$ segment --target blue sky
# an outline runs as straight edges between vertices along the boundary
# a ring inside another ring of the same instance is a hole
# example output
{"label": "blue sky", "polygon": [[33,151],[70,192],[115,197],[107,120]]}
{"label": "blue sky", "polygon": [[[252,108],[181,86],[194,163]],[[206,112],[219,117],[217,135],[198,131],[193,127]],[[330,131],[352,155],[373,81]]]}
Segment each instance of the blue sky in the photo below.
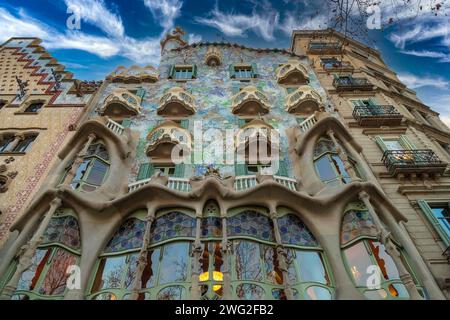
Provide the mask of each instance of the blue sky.
{"label": "blue sky", "polygon": [[[13,36],[35,36],[44,40],[44,46],[79,79],[102,79],[119,65],[146,64],[158,64],[160,50],[159,41],[166,32],[175,26],[181,26],[188,33],[190,42],[205,41],[230,41],[256,47],[289,47],[292,29],[317,29],[331,26],[332,11],[327,5],[327,0],[225,0],[27,0],[0,0],[0,43]],[[450,124],[450,1],[440,0],[372,0],[379,3],[382,30],[370,30],[368,43],[381,51],[384,59],[398,74],[403,82],[418,93],[421,99],[441,114],[443,119]],[[67,20],[71,17],[68,8],[79,13],[81,20],[79,31],[67,28]]]}

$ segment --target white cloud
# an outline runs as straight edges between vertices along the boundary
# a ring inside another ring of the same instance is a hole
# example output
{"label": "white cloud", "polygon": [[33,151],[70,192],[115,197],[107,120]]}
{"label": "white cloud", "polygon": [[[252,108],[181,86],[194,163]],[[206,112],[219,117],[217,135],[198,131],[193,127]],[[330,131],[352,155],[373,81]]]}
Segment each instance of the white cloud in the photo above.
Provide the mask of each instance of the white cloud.
{"label": "white cloud", "polygon": [[103,0],[65,0],[65,4],[69,7],[78,9],[74,12],[77,12],[82,20],[91,24],[99,28],[107,34],[114,37],[123,37],[125,32],[121,17],[111,12],[106,6]]}
{"label": "white cloud", "polygon": [[408,87],[414,89],[424,87],[433,87],[441,89],[446,89],[450,86],[450,82],[441,77],[433,77],[421,76],[419,77],[412,74],[407,73],[403,73],[398,75],[399,79]]}
{"label": "white cloud", "polygon": [[202,41],[202,37],[201,35],[193,34],[189,34],[188,37],[188,42],[189,44],[198,43]]}
{"label": "white cloud", "polygon": [[179,0],[144,0],[145,6],[149,8],[152,14],[156,21],[159,21],[160,25],[164,28],[164,33],[165,33],[174,27],[174,21],[179,17],[181,13],[181,9],[183,5],[183,2]]}
{"label": "white cloud", "polygon": [[440,62],[450,62],[450,53],[439,52],[435,51],[423,50],[419,51],[413,50],[401,50],[400,52],[404,54],[409,55],[420,57],[436,58]]}
{"label": "white cloud", "polygon": [[266,11],[262,14],[256,13],[255,9],[250,15],[229,13],[225,13],[220,11],[217,6],[209,14],[207,18],[203,17],[196,17],[195,19],[198,23],[218,29],[227,36],[238,37],[245,37],[247,31],[252,31],[267,41],[270,41],[274,39],[274,32],[279,23],[279,14],[273,9],[266,7]]}
{"label": "white cloud", "polygon": [[293,30],[307,30],[322,29],[326,28],[329,20],[325,15],[313,15],[315,14],[308,15],[304,14],[300,16],[291,13],[287,13],[285,18],[282,24],[278,28],[287,35],[291,36]]}

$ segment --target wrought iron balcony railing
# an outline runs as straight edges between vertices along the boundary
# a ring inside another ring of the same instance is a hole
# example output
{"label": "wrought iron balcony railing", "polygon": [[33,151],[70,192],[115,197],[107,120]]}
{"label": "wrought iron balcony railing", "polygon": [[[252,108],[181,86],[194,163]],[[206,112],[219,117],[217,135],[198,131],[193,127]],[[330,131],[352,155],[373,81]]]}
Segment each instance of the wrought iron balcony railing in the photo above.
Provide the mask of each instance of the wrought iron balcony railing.
{"label": "wrought iron balcony railing", "polygon": [[403,118],[403,116],[398,112],[394,106],[390,105],[374,105],[370,106],[356,106],[353,112],[353,116],[358,122],[360,126],[370,126],[393,125],[400,125]]}
{"label": "wrought iron balcony railing", "polygon": [[323,68],[326,70],[353,70],[354,68],[350,63],[346,62],[336,61],[337,62],[332,62],[322,63]]}
{"label": "wrought iron balcony railing", "polygon": [[339,91],[344,91],[363,90],[368,91],[373,90],[373,85],[365,78],[342,77],[341,77],[340,78],[336,78],[333,82],[333,86]]}
{"label": "wrought iron balcony railing", "polygon": [[383,156],[382,161],[388,170],[389,174],[393,175],[404,174],[442,174],[446,171],[447,164],[439,159],[439,157],[430,149],[425,149],[421,150],[386,150]]}

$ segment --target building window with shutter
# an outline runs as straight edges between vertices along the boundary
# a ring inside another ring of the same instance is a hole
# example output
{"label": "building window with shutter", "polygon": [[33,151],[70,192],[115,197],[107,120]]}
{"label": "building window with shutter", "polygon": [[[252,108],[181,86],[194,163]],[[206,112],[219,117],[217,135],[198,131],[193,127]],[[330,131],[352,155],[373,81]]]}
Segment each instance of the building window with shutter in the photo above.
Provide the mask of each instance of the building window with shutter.
{"label": "building window with shutter", "polygon": [[428,202],[424,200],[417,200],[418,204],[423,213],[443,242],[447,253],[450,254],[450,203],[446,202],[442,203],[442,202],[437,203],[433,202]]}
{"label": "building window with shutter", "polygon": [[230,66],[230,76],[232,79],[243,80],[249,80],[258,77],[257,68],[256,64],[236,64]]}
{"label": "building window with shutter", "polygon": [[196,79],[197,77],[197,67],[194,65],[174,65],[176,66],[172,66],[169,77],[170,79],[179,80],[189,80]]}

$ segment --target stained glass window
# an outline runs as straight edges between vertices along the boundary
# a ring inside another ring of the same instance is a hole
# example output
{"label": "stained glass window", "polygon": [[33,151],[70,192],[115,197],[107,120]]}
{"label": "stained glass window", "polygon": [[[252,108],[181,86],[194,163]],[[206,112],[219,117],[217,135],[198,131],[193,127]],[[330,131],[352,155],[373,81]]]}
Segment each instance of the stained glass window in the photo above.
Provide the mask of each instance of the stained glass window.
{"label": "stained glass window", "polygon": [[296,216],[292,214],[288,214],[278,218],[278,224],[281,236],[282,243],[287,244],[300,246],[315,247],[319,247],[318,242],[303,222]]}
{"label": "stained glass window", "polygon": [[146,222],[136,218],[131,218],[126,221],[116,232],[113,237],[107,245],[105,251],[107,253],[119,252],[133,249],[137,249],[142,247],[143,239],[145,231]]}
{"label": "stained glass window", "polygon": [[175,211],[165,214],[157,219],[155,221],[152,225],[152,229],[151,234],[152,234],[151,241],[152,244],[166,240],[176,238],[182,237],[186,237],[195,238],[195,231],[196,223],[195,219],[185,214],[180,212]]}
{"label": "stained glass window", "polygon": [[274,242],[275,239],[273,230],[273,226],[270,218],[260,213],[251,210],[247,210],[228,218],[227,223],[227,232],[229,237],[244,236],[248,236],[256,238],[262,240]]}
{"label": "stained glass window", "polygon": [[222,236],[222,219],[217,217],[207,217],[202,219],[202,232],[201,234],[203,238],[221,238]]}
{"label": "stained glass window", "polygon": [[253,284],[249,284],[245,283],[247,284],[241,284],[237,286],[236,291],[237,297],[242,300],[260,300],[264,299],[265,292],[263,288],[257,285]]}
{"label": "stained glass window", "polygon": [[328,139],[320,139],[316,144],[314,150],[314,157],[316,158],[320,156],[325,153],[329,152],[333,153],[337,153],[337,150],[335,145],[332,140]]}
{"label": "stained glass window", "polygon": [[76,218],[72,216],[68,215],[63,217],[53,217],[50,221],[48,226],[44,234],[43,244],[54,243],[59,243],[76,250],[80,250],[81,244],[79,229],[79,226]]}
{"label": "stained glass window", "polygon": [[344,214],[341,236],[341,243],[345,245],[347,243],[359,237],[366,236],[373,237],[377,236],[378,231],[368,210],[349,210]]}
{"label": "stained glass window", "polygon": [[163,289],[159,292],[157,296],[157,300],[180,300],[184,299],[185,291],[184,287],[180,286],[170,286],[172,287],[167,287]]}
{"label": "stained glass window", "polygon": [[165,246],[164,249],[161,263],[159,279],[159,285],[161,285],[176,282],[182,282],[187,280],[189,261],[189,252],[190,244],[187,242],[177,242]]}
{"label": "stained glass window", "polygon": [[239,280],[248,280],[259,281],[263,280],[261,267],[260,262],[261,257],[260,246],[258,243],[247,241],[235,241],[235,253],[236,257],[235,268],[238,281]]}

